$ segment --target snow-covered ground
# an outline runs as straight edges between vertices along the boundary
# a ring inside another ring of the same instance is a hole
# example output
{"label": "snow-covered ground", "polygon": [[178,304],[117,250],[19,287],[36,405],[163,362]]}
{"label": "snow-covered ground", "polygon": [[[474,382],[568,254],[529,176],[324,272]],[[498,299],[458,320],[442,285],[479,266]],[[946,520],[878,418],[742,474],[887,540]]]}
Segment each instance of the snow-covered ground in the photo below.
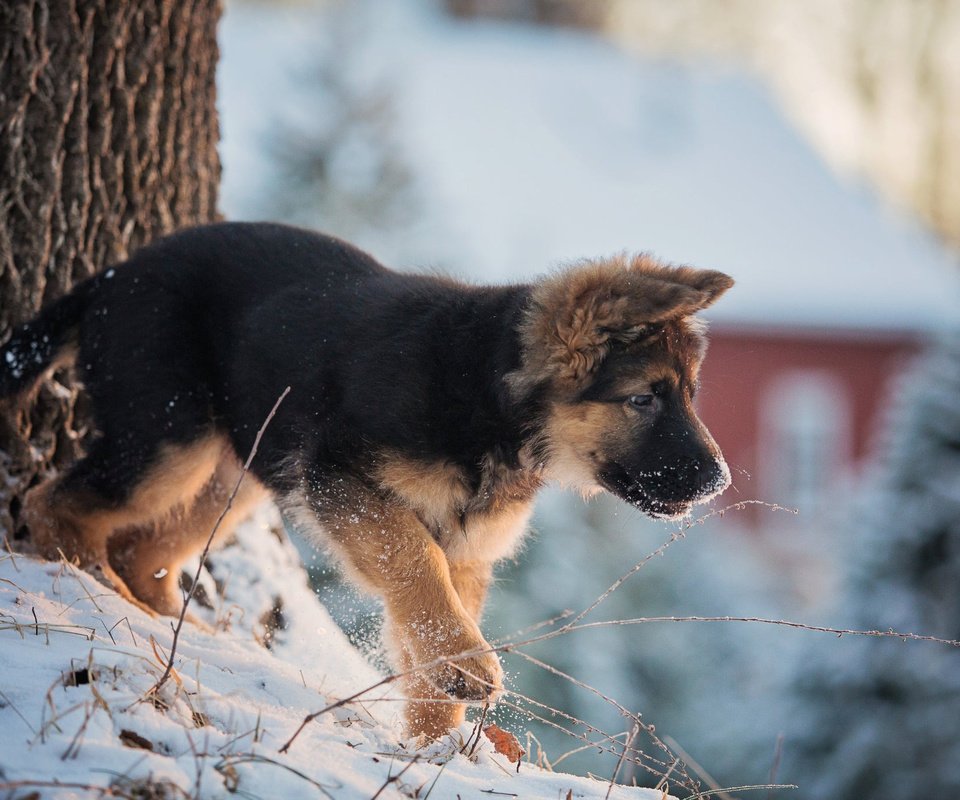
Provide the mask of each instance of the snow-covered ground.
{"label": "snow-covered ground", "polygon": [[[151,702],[148,695],[164,669],[172,638],[171,619],[148,616],[89,575],[66,565],[5,553],[0,559],[0,793],[5,797],[97,797],[96,787],[112,787],[113,797],[373,798],[386,797],[488,799],[494,796],[550,799],[607,797],[609,782],[545,771],[524,760],[518,772],[483,736],[470,755],[459,752],[473,730],[468,722],[445,742],[420,750],[405,742],[399,724],[399,699],[384,687],[369,691],[306,726],[285,754],[278,752],[306,715],[377,684],[382,678],[351,646],[309,588],[296,551],[280,530],[276,512],[266,508],[238,530],[236,545],[213,554],[204,594],[217,600],[193,607],[214,632],[186,624],[177,649],[175,675],[160,692],[160,702]],[[665,800],[665,792],[614,786],[608,797],[624,800]],[[283,618],[281,627],[267,637],[267,621]]]}

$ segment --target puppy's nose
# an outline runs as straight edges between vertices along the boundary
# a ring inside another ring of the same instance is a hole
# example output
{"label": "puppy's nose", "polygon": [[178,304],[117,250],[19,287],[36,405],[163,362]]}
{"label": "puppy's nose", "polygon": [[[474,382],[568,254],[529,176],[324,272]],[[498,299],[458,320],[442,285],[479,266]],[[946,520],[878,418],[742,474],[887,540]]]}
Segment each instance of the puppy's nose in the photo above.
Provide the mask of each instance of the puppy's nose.
{"label": "puppy's nose", "polygon": [[716,494],[726,489],[731,483],[730,473],[724,459],[710,456],[700,462],[699,479],[700,497]]}
{"label": "puppy's nose", "polygon": [[713,494],[725,488],[729,482],[729,473],[724,463],[711,455],[705,455],[701,457],[684,457],[659,471],[656,477],[658,494],[665,499],[682,500],[693,500]]}

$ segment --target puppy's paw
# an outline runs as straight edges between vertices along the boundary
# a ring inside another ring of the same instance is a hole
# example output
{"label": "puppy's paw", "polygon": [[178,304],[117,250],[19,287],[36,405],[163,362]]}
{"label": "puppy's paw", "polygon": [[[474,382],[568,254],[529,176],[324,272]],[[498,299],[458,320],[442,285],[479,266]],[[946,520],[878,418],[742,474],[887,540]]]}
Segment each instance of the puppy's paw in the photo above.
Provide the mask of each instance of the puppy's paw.
{"label": "puppy's paw", "polygon": [[[458,654],[451,654],[451,660],[428,671],[425,676],[433,685],[452,698],[470,702],[496,702],[503,688],[503,671],[497,655],[491,652],[484,652],[458,658]],[[469,652],[489,649],[489,645],[481,640],[474,646],[465,648],[460,652]]]}
{"label": "puppy's paw", "polygon": [[435,694],[467,702],[496,702],[503,688],[503,671],[498,658],[484,638],[475,622],[466,616],[433,614],[426,620],[416,620],[392,629],[392,639],[399,655],[399,663],[404,671],[413,670],[408,682],[408,697],[422,697]]}

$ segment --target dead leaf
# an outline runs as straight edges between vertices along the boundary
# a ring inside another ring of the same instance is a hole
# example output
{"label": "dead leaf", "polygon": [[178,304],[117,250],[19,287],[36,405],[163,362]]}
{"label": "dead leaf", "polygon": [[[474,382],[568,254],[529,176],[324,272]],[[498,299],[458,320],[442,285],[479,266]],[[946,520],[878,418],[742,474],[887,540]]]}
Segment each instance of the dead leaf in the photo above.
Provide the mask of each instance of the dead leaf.
{"label": "dead leaf", "polygon": [[510,763],[517,763],[526,752],[522,747],[516,736],[494,724],[491,724],[483,729],[483,732],[486,736],[493,744],[496,752],[505,756]]}
{"label": "dead leaf", "polygon": [[122,743],[129,747],[151,751],[154,751],[154,746],[151,741],[133,731],[128,729],[124,729],[119,732],[119,737]]}

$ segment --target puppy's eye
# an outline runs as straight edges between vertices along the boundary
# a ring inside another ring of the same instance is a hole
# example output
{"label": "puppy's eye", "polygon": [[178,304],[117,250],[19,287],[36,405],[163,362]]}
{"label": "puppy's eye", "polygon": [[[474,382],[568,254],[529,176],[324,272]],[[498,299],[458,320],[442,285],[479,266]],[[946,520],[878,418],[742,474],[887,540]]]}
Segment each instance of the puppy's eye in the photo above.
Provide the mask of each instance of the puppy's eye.
{"label": "puppy's eye", "polygon": [[651,394],[641,394],[639,395],[632,395],[627,398],[628,405],[635,408],[644,408],[652,405],[654,396]]}

